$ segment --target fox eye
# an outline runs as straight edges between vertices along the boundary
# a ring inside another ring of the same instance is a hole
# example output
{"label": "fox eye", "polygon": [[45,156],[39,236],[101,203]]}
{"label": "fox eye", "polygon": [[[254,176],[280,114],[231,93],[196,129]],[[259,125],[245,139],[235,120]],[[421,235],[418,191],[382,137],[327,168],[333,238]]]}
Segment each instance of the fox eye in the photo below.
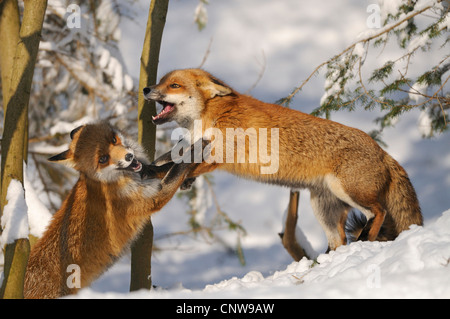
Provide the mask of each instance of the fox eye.
{"label": "fox eye", "polygon": [[105,164],[109,159],[109,155],[104,155],[100,157],[98,161],[100,164]]}
{"label": "fox eye", "polygon": [[116,136],[113,136],[112,140],[112,144],[115,145],[117,143],[117,139]]}
{"label": "fox eye", "polygon": [[171,85],[170,83],[170,87],[176,89],[176,88],[180,88],[180,85],[176,83],[172,83]]}

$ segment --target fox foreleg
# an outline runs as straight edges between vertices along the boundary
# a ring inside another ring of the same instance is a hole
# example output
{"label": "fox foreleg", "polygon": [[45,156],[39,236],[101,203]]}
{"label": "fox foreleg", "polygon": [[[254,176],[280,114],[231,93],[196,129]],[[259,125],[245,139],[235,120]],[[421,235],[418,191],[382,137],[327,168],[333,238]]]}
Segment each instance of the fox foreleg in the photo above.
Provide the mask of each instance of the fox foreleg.
{"label": "fox foreleg", "polygon": [[[157,172],[163,172],[167,173],[171,169],[173,165],[180,165],[174,163],[172,157],[172,150],[159,157],[149,165],[144,165],[141,175],[142,178],[155,178]],[[202,162],[208,157],[210,153],[210,149],[207,148],[210,147],[210,141],[205,139],[200,139],[190,146],[191,153],[185,152],[182,156],[182,163],[184,162],[189,163],[194,162],[196,158],[202,158]],[[194,165],[192,168],[186,178],[180,186],[180,190],[185,190],[190,189],[196,178],[200,173],[195,172],[199,165]],[[201,150],[202,154],[196,154],[199,148],[199,143],[201,143]],[[202,155],[201,157],[198,155]]]}

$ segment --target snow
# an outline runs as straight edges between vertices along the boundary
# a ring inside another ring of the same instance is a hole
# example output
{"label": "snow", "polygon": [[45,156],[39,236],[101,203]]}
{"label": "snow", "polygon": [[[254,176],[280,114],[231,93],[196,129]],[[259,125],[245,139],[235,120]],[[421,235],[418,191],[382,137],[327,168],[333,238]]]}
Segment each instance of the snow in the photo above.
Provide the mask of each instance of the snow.
{"label": "snow", "polygon": [[363,44],[360,42],[358,42],[355,46],[353,52],[353,54],[359,57],[363,57],[366,51]]}
{"label": "snow", "polygon": [[52,135],[59,134],[65,134],[71,132],[71,131],[79,126],[81,126],[91,122],[95,121],[94,117],[86,116],[76,121],[70,122],[63,121],[61,120],[55,123],[55,125],[51,128],[50,132]]}
{"label": "snow", "polygon": [[22,238],[28,238],[29,234],[38,237],[42,236],[50,221],[52,215],[48,209],[39,198],[36,188],[29,179],[27,172],[27,166],[24,162],[24,187],[20,181],[14,179],[10,182],[7,193],[7,203],[4,209],[1,221],[3,231],[0,240],[1,245],[12,243],[17,239]]}
{"label": "snow", "polygon": [[205,9],[205,4],[208,4],[208,1],[203,0],[202,2],[201,0],[195,10],[194,16],[194,20],[199,26],[200,29],[201,27],[206,25],[208,21],[208,17],[206,7]]}
{"label": "snow", "polygon": [[98,13],[96,18],[103,23],[99,23],[98,32],[101,34],[113,34],[115,39],[120,39],[120,30],[119,33],[116,29],[120,21],[120,17],[115,13],[116,9],[115,6],[118,6],[114,2],[110,1],[101,1],[100,5],[97,11]]}
{"label": "snow", "polygon": [[[29,179],[27,174],[24,174],[24,179],[25,197],[26,205],[28,209],[29,233],[37,238],[41,238],[48,225],[51,219],[52,215],[46,206],[42,202],[39,198],[38,194],[34,186]],[[26,166],[24,166],[24,170],[26,173]]]}
{"label": "snow", "polygon": [[423,136],[430,136],[430,135],[432,132],[432,120],[430,117],[428,112],[424,111],[422,111],[419,117],[418,122],[418,128],[420,132],[421,132]]}
{"label": "snow", "polygon": [[412,39],[410,43],[408,44],[407,51],[411,53],[412,52],[416,50],[417,48],[425,46],[430,40],[428,33],[425,33],[421,35],[416,37],[417,38]]}
{"label": "snow", "polygon": [[106,68],[106,67],[108,64],[110,57],[110,52],[107,50],[103,48],[102,48],[98,51],[100,51],[100,58],[98,62],[99,66],[102,68]]}
{"label": "snow", "polygon": [[250,271],[241,278],[236,277],[213,284],[206,285],[203,289],[193,290],[180,287],[171,290],[159,289],[122,294],[118,293],[105,295],[88,288],[81,291],[76,298],[178,298],[182,299],[201,298],[267,298],[432,298],[450,298],[450,209],[435,222],[424,227],[413,226],[391,242],[355,242],[349,245],[339,247],[336,251],[319,255],[316,263],[305,258],[298,262],[293,262],[284,269],[277,271],[272,275],[266,276],[257,271]]}
{"label": "snow", "polygon": [[440,27],[443,28],[447,28],[447,30],[450,30],[450,13],[447,13],[445,16],[445,17],[440,24]]}
{"label": "snow", "polygon": [[0,240],[2,245],[13,243],[18,239],[23,238],[28,238],[29,233],[27,212],[28,210],[23,187],[20,181],[12,179],[8,187],[6,197],[7,204],[4,207],[1,220],[2,232]]}
{"label": "snow", "polygon": [[423,96],[426,95],[427,91],[429,85],[425,83],[421,83],[417,82],[413,84],[409,92],[409,97],[410,101],[416,104],[420,103],[425,97]]}

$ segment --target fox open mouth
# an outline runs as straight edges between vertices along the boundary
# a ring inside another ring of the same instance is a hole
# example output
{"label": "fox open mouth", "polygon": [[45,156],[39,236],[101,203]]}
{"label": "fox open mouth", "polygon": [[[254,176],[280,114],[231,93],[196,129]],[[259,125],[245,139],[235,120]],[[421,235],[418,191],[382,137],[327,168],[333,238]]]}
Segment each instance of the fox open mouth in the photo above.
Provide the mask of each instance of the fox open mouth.
{"label": "fox open mouth", "polygon": [[129,166],[121,168],[121,169],[130,171],[134,172],[138,172],[141,171],[142,167],[142,163],[137,160],[134,158],[130,164]]}
{"label": "fox open mouth", "polygon": [[161,124],[167,120],[171,113],[175,110],[175,106],[174,104],[163,101],[156,101],[163,106],[163,107],[162,111],[155,116],[152,116],[153,123],[156,124]]}

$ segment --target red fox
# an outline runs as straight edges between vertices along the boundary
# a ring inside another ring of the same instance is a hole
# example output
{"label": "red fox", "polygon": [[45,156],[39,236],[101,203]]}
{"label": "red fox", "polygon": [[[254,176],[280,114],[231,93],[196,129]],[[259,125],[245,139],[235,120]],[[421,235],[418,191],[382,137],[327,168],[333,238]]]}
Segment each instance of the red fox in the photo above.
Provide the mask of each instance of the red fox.
{"label": "red fox", "polygon": [[[330,251],[346,243],[345,225],[348,212],[352,207],[360,210],[367,218],[367,223],[359,236],[359,240],[391,240],[412,224],[422,225],[422,215],[416,194],[405,170],[368,135],[360,130],[274,104],[265,103],[250,96],[241,94],[204,70],[198,69],[186,69],[168,72],[157,85],[145,88],[143,92],[146,99],[155,101],[162,105],[163,110],[152,119],[156,125],[173,120],[188,130],[187,135],[200,135],[206,139],[211,139],[211,148],[219,160],[202,162],[193,172],[193,176],[217,169],[221,169],[242,177],[292,188],[308,188],[311,193],[311,203],[315,214],[326,234]],[[261,152],[261,144],[271,149],[270,156],[276,169],[269,173],[262,171],[267,167],[269,152]],[[154,161],[156,165],[170,161],[171,152]],[[242,147],[237,147],[242,138],[249,141]],[[230,151],[234,154],[221,154]],[[269,128],[272,134],[266,134]]]}
{"label": "red fox", "polygon": [[[80,177],[59,210],[55,214],[47,230],[34,246],[31,251],[25,277],[24,298],[55,298],[74,293],[80,288],[86,287],[113,263],[131,243],[148,220],[151,214],[161,209],[171,198],[192,169],[198,164],[190,164],[182,163],[158,168],[147,164],[148,162],[140,146],[128,140],[107,122],[100,122],[79,127],[70,133],[72,140],[68,150],[52,157],[48,160],[72,166],[80,173]],[[76,269],[79,275],[79,284],[72,282],[70,277]]]}

